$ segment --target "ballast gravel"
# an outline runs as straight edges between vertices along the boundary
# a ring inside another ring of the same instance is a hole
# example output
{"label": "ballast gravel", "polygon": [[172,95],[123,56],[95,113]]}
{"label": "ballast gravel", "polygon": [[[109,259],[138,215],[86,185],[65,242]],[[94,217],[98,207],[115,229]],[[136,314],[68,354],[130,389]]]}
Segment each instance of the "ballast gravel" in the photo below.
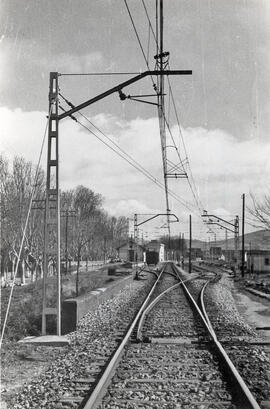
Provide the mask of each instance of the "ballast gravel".
{"label": "ballast gravel", "polygon": [[[227,274],[223,274],[218,281],[208,285],[205,292],[205,307],[213,327],[219,339],[230,358],[248,386],[258,403],[263,406],[263,402],[270,401],[270,364],[269,349],[259,344],[262,340],[253,328],[248,325],[238,311],[233,296],[234,283]],[[189,283],[189,287],[193,293],[198,295],[203,280],[198,280]]]}
{"label": "ballast gravel", "polygon": [[[77,331],[68,335],[71,342],[70,345],[60,352],[58,357],[41,376],[24,386],[20,392],[16,394],[14,398],[8,407],[10,409],[33,409],[38,408],[55,409],[59,400],[70,397],[69,391],[72,390],[78,378],[85,378],[94,377],[95,371],[99,372],[102,366],[117,346],[116,338],[116,334],[126,329],[131,319],[148,292],[153,279],[152,276],[148,279],[143,281],[133,281],[132,285],[124,287],[117,296],[104,302],[94,311],[89,312],[80,322]],[[83,390],[81,393],[83,398]]]}
{"label": "ballast gravel", "polygon": [[[136,311],[136,304],[139,304],[146,294],[148,285],[144,280],[120,291],[117,296],[101,304],[96,310],[91,312],[81,320],[78,330],[70,335],[71,345],[63,350],[53,364],[39,377],[23,387],[8,406],[9,409],[34,409],[38,408],[55,409],[63,406],[57,406],[56,402],[64,398],[68,399],[78,378],[88,378],[94,375],[105,362],[117,345],[116,338],[117,332],[122,332]],[[233,283],[225,274],[220,281],[210,286],[207,290],[208,307],[215,316],[214,325],[219,337],[228,341],[225,348],[251,390],[259,404],[270,399],[269,395],[270,385],[267,375],[270,371],[270,361],[267,352],[262,346],[250,345],[250,341],[259,340],[254,330],[248,326],[237,311],[232,295]],[[160,401],[163,397],[161,388],[154,399],[153,408],[160,408]],[[197,287],[201,287],[201,282],[190,284],[196,293]],[[141,407],[136,400],[129,408]],[[118,402],[109,409],[122,407]],[[181,409],[176,400],[175,409]],[[200,409],[205,409],[202,396],[202,403]],[[185,408],[192,409],[187,401]],[[194,384],[194,394],[199,393]],[[83,395],[83,391],[78,394],[78,399]],[[138,397],[143,392],[137,390]],[[135,391],[127,392],[133,396]],[[211,377],[207,380],[211,384]],[[165,401],[162,407],[166,407]],[[235,343],[238,339],[240,344]]]}

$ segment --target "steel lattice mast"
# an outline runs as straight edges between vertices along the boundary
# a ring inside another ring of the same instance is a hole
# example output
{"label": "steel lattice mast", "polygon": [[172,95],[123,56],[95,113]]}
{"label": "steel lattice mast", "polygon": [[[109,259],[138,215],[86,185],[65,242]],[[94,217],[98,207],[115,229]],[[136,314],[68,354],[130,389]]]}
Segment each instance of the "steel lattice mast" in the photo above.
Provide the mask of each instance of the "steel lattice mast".
{"label": "steel lattice mast", "polygon": [[[58,104],[58,72],[50,72],[49,100],[49,115],[48,138],[47,169],[46,191],[45,214],[45,228],[44,251],[43,295],[42,322],[42,335],[47,334],[47,315],[56,315],[57,331],[57,335],[61,335],[61,288],[60,265],[60,202],[59,179],[59,127]],[[53,306],[47,306],[47,281],[49,273],[49,262],[56,271],[57,281],[57,297]]]}
{"label": "steel lattice mast", "polygon": [[[164,75],[160,75],[158,78],[158,113],[159,121],[160,135],[162,155],[163,169],[165,190],[166,204],[167,219],[167,223],[169,239],[169,251],[170,249],[170,212],[168,192],[167,163],[166,138],[165,115],[164,87]],[[164,62],[163,39],[163,0],[160,0],[159,5],[159,52],[156,57],[159,68],[162,73],[164,66]]]}
{"label": "steel lattice mast", "polygon": [[[59,177],[59,124],[62,119],[69,117],[74,118],[75,113],[117,92],[124,96],[122,90],[126,87],[148,76],[157,76],[158,82],[157,90],[158,92],[158,109],[160,125],[160,130],[165,187],[166,195],[167,217],[168,229],[170,238],[170,213],[168,197],[168,186],[167,179],[169,175],[167,171],[166,138],[165,122],[164,99],[164,75],[192,75],[192,70],[171,70],[166,67],[164,63],[164,56],[168,54],[162,51],[156,57],[158,69],[154,70],[148,70],[139,74],[76,106],[72,104],[70,109],[59,114],[59,97],[58,80],[61,74],[57,72],[50,72],[49,99],[49,116],[48,139],[47,171],[45,218],[44,262],[43,289],[42,330],[44,336],[47,332],[46,323],[48,314],[56,316],[57,324],[57,334],[61,336],[61,283],[60,260],[60,200]],[[57,296],[53,306],[48,305],[47,289],[50,262],[56,272],[57,282]],[[163,50],[163,1],[160,0],[160,51]]]}

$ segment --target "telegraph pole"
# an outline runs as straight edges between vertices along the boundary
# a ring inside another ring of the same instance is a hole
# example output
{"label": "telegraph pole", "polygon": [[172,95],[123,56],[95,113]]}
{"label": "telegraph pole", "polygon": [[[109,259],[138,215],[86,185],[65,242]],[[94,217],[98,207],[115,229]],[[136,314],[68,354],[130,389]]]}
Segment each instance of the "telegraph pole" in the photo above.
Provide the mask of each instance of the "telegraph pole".
{"label": "telegraph pole", "polygon": [[65,221],[65,265],[66,263],[65,270],[65,274],[67,274],[68,270],[68,218],[71,217],[76,217],[75,212],[74,210],[66,210],[62,216],[63,218],[64,216],[66,220]]}
{"label": "telegraph pole", "polygon": [[238,256],[239,240],[239,216],[236,216],[234,226],[235,226],[234,230],[235,246],[235,252],[236,266],[237,268],[238,260]]}
{"label": "telegraph pole", "polygon": [[134,214],[134,237],[135,245],[134,260],[136,264],[135,279],[138,279],[138,215],[136,214]]}
{"label": "telegraph pole", "polygon": [[226,262],[228,259],[228,232],[226,228],[225,230],[225,249],[226,253],[224,254],[226,254],[225,258]]}
{"label": "telegraph pole", "polygon": [[191,273],[192,264],[191,261],[192,243],[192,217],[193,216],[189,215],[189,273]]}
{"label": "telegraph pole", "polygon": [[244,277],[244,273],[245,257],[245,236],[244,238],[245,230],[245,194],[243,194],[242,197],[242,250],[241,254],[242,258],[241,267],[241,271],[242,277]]}

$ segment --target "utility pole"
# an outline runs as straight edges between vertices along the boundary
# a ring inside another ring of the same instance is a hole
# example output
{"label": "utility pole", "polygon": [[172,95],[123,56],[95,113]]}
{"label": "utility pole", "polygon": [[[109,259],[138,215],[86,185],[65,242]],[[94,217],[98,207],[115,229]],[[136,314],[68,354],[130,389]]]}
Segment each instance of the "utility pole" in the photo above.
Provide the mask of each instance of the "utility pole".
{"label": "utility pole", "polygon": [[107,238],[108,237],[104,236],[104,250],[103,248],[104,252],[103,250],[104,256],[103,254],[104,261],[104,265],[106,263],[106,259],[107,245],[106,247],[107,242]]}
{"label": "utility pole", "polygon": [[242,199],[242,255],[241,253],[242,257],[241,268],[242,277],[244,277],[245,256],[245,236],[244,238],[245,230],[245,195],[243,192]]}
{"label": "utility pole", "polygon": [[179,247],[178,253],[178,257],[177,255],[178,260],[177,260],[179,264],[180,262],[182,253],[181,255],[181,233],[179,233],[179,242],[178,249]]}
{"label": "utility pole", "polygon": [[73,210],[66,210],[62,216],[63,218],[64,216],[66,220],[65,221],[65,274],[67,274],[68,270],[68,218],[71,217],[76,217],[75,213],[77,213]]}
{"label": "utility pole", "polygon": [[226,228],[225,231],[225,252],[226,250],[225,255],[225,259],[227,262],[228,258],[228,232]]}
{"label": "utility pole", "polygon": [[[221,228],[231,232],[234,233],[235,245],[235,254],[236,266],[237,264],[237,254],[238,250],[239,230],[239,218],[237,215],[233,223],[229,222],[218,216],[212,214],[208,214],[206,210],[205,209],[201,217],[206,217],[208,218],[207,225],[217,225]],[[225,224],[220,224],[223,223]]]}
{"label": "utility pole", "polygon": [[234,230],[235,246],[235,251],[236,267],[238,263],[238,257],[239,241],[239,216],[236,216],[234,226],[235,226]]}
{"label": "utility pole", "polygon": [[134,237],[135,245],[134,260],[136,264],[135,279],[138,279],[138,255],[136,258],[136,256],[138,253],[138,216],[135,212],[134,217]]}
{"label": "utility pole", "polygon": [[184,256],[184,232],[181,237],[181,255],[183,259]]}
{"label": "utility pole", "polygon": [[191,273],[192,265],[191,259],[192,245],[192,217],[193,216],[189,215],[189,273]]}
{"label": "utility pole", "polygon": [[[167,166],[166,138],[165,117],[164,89],[164,76],[161,74],[158,79],[158,112],[160,132],[161,145],[163,166],[164,180],[165,189],[166,203],[167,220],[169,240],[169,253],[170,251],[170,223],[169,212],[170,214],[168,191]],[[163,38],[163,0],[159,0],[159,53],[156,57],[156,59],[160,72],[163,72],[164,66]]]}
{"label": "utility pole", "polygon": [[[46,193],[46,213],[44,255],[43,307],[42,308],[42,334],[46,335],[46,315],[56,315],[57,319],[57,334],[61,335],[61,287],[60,264],[60,210],[59,179],[59,122],[63,119],[69,117],[76,121],[75,113],[115,93],[119,93],[120,100],[123,100],[127,98],[122,90],[138,81],[151,76],[157,76],[160,80],[157,88],[154,83],[154,87],[158,92],[158,108],[161,133],[163,167],[165,180],[167,216],[170,212],[168,200],[168,189],[166,176],[167,172],[166,143],[165,127],[164,92],[164,75],[192,75],[192,70],[173,70],[167,69],[167,64],[164,60],[169,54],[163,52],[163,1],[160,0],[160,54],[156,55],[157,69],[143,72],[83,102],[76,106],[62,96],[65,101],[71,108],[66,111],[59,103],[59,96],[58,79],[61,74],[57,72],[50,72],[49,97],[49,115],[48,138],[47,172]],[[56,306],[52,308],[47,307],[46,283],[48,272],[48,263],[52,260],[56,267],[57,281],[57,295]],[[60,115],[58,112],[58,107],[63,111]],[[169,217],[167,217],[168,221],[168,228],[170,233]]]}
{"label": "utility pole", "polygon": [[[61,287],[60,264],[60,203],[59,180],[59,136],[58,127],[59,123],[58,110],[58,72],[50,72],[49,99],[49,113],[48,136],[47,174],[46,185],[45,218],[44,250],[43,287],[42,325],[42,335],[46,335],[47,331],[46,326],[46,317],[49,315],[56,315],[57,335],[61,335]],[[47,282],[49,262],[51,259],[56,266],[57,284],[57,294],[55,307],[48,307],[47,302]]]}

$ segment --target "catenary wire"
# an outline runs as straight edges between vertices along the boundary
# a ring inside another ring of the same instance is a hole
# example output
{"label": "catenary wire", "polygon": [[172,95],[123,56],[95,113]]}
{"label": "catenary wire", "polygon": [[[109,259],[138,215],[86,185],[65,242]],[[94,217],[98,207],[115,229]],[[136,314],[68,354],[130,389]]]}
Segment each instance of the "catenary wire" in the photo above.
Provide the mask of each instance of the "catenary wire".
{"label": "catenary wire", "polygon": [[125,75],[138,75],[142,73],[140,72],[98,72],[94,73],[58,73],[58,76],[102,76]]}
{"label": "catenary wire", "polygon": [[[193,188],[189,179],[187,177],[189,185],[199,210],[200,211],[202,210],[204,206],[201,202],[196,185],[190,164],[189,159],[188,159],[188,163],[189,171],[194,187],[194,190]],[[170,80],[171,79],[167,78],[169,87],[169,95],[172,99],[174,109],[179,131],[182,141],[186,158],[188,158],[187,151],[186,148],[183,136],[180,125],[180,123],[178,115],[174,98],[171,85]],[[157,48],[157,50],[159,50],[159,46],[158,44],[157,37],[153,29],[147,8],[144,0],[141,0],[143,5],[144,10],[148,21],[149,26],[151,29]],[[173,141],[180,161],[182,164],[182,160],[181,160],[179,151],[176,146],[174,139]],[[172,138],[173,140],[172,134],[170,131],[169,125],[169,121],[167,121],[167,127],[169,131]]]}
{"label": "catenary wire", "polygon": [[141,0],[143,5],[144,10],[148,21],[149,26],[154,38],[156,45],[158,51],[159,49],[159,47],[156,35],[153,28],[149,15],[146,5],[144,0]]}
{"label": "catenary wire", "polygon": [[[125,5],[130,19],[136,36],[137,40],[147,67],[150,72],[150,67],[144,50],[138,33],[134,20],[131,13],[130,9],[128,5],[127,0],[124,0]],[[155,83],[152,75],[150,75],[152,83],[154,90],[156,89],[156,85]]]}
{"label": "catenary wire", "polygon": [[[188,183],[192,192],[194,199],[199,210],[200,212],[203,208],[203,206],[200,200],[195,182],[189,161],[188,162],[190,175],[194,186],[194,190],[188,177]],[[138,34],[136,27],[129,8],[126,0],[124,0],[130,18],[136,35],[138,41],[148,69],[149,69],[149,65]],[[181,130],[180,123],[177,113],[176,107],[172,91],[171,85],[169,79],[168,79],[170,94],[171,95],[173,104],[178,125],[180,134],[182,138],[185,154],[188,159],[186,148]],[[156,35],[155,35],[147,9],[144,0],[142,0],[142,2],[146,16],[157,46],[157,50],[159,49]],[[177,149],[177,153],[179,156],[179,152]],[[168,124],[167,122],[167,126],[169,130]],[[179,160],[180,160],[181,163],[181,157]],[[164,112],[163,115],[165,116]]]}
{"label": "catenary wire", "polygon": [[[176,119],[178,128],[179,130],[179,134],[181,138],[184,150],[185,156],[188,158],[187,150],[186,147],[183,134],[181,128],[179,117],[176,107],[176,105],[172,89],[171,83],[169,78],[168,78],[169,92],[171,96],[173,106]],[[188,160],[188,163],[189,171],[193,185],[194,185],[194,189],[196,193],[194,193],[196,196],[197,197],[196,202],[198,202],[198,203],[200,210],[204,208],[204,207],[200,199],[193,174],[190,163],[190,160]]]}
{"label": "catenary wire", "polygon": [[[83,127],[89,132],[95,136],[98,140],[104,144],[110,149],[136,169],[163,190],[165,185],[157,179],[148,171],[136,161],[128,154],[106,135],[94,125],[89,120],[85,115],[79,112],[81,116],[89,122],[93,126],[114,145],[122,152],[119,152],[108,143],[101,138],[94,132],[88,127],[73,116],[71,116],[72,119]],[[173,192],[169,190],[169,194],[176,200],[189,210],[193,212],[192,204],[184,201],[180,198]],[[65,112],[64,108],[60,106],[58,107]],[[130,159],[126,158],[127,155]]]}
{"label": "catenary wire", "polygon": [[[185,172],[186,172],[185,166],[181,158],[179,150],[176,144],[171,130],[167,119],[165,118],[165,122],[172,140],[179,160]],[[204,207],[200,206],[198,199],[190,182],[189,178],[187,176],[188,183],[189,185],[195,201],[197,205],[199,211],[202,212],[203,208]]]}

